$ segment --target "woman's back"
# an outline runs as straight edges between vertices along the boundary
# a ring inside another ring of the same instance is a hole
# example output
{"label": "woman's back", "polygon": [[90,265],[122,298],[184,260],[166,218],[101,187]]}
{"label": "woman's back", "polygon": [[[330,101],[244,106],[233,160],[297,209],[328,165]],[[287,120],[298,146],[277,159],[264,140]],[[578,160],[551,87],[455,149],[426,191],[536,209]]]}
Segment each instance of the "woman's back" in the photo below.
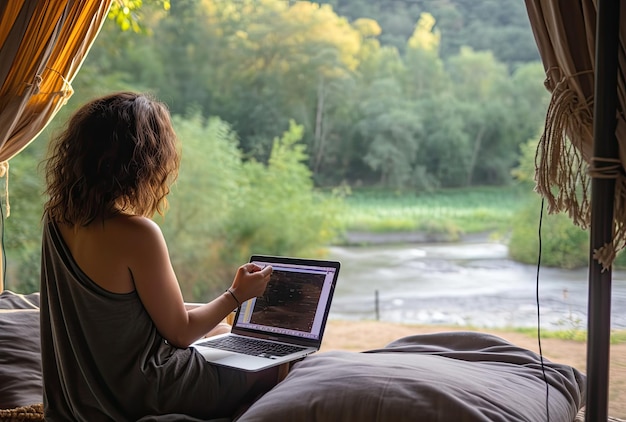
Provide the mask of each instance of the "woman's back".
{"label": "woman's back", "polygon": [[141,234],[137,222],[143,217],[135,217],[124,215],[117,216],[92,222],[87,226],[77,226],[73,227],[63,224],[58,225],[58,229],[73,258],[85,274],[98,285],[104,289],[114,293],[129,293],[135,290],[133,279],[130,271],[129,258],[133,251],[134,237]]}
{"label": "woman's back", "polygon": [[[201,356],[192,349],[180,349],[167,344],[159,334],[135,292],[121,294],[108,291],[92,281],[81,269],[73,258],[55,223],[46,222],[43,240],[42,264],[46,272],[42,274],[42,318],[42,359],[47,407],[46,418],[50,420],[135,420],[147,414],[178,413],[207,418],[226,415],[234,409],[239,396],[231,391],[243,385],[243,375],[235,372],[229,373],[225,378],[232,383],[232,388],[219,379],[218,370],[207,364]],[[210,408],[206,403],[219,403],[219,407]]]}

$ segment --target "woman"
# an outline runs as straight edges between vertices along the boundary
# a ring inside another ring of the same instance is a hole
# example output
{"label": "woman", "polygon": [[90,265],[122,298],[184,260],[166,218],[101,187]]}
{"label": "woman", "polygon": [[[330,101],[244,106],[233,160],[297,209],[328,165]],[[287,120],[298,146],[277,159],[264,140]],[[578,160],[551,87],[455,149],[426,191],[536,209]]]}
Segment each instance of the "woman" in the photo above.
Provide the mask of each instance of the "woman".
{"label": "woman", "polygon": [[177,176],[179,161],[176,136],[165,105],[145,95],[128,92],[122,92],[93,100],[81,108],[71,117],[65,130],[52,142],[45,166],[47,200],[45,204],[41,280],[41,330],[45,412],[46,420],[133,421],[147,415],[181,414],[203,419],[230,416],[242,405],[272,387],[277,382],[277,368],[252,375],[209,365],[190,344],[216,327],[238,304],[263,292],[272,270],[247,263],[239,268],[229,289],[211,302],[190,310],[186,309],[178,282],[170,261],[167,246],[159,227],[149,218],[156,212],[163,213],[170,185]]}

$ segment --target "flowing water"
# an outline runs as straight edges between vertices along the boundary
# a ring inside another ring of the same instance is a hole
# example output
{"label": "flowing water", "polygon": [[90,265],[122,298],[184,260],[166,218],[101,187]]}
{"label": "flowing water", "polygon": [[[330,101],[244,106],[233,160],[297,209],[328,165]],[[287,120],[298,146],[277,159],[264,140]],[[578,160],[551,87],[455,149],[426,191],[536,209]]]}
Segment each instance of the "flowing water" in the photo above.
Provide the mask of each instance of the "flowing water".
{"label": "flowing water", "polygon": [[[587,322],[588,273],[586,269],[566,270],[541,267],[538,275],[536,266],[520,264],[509,259],[506,245],[484,241],[468,241],[463,243],[388,245],[365,247],[332,247],[329,258],[341,261],[342,265],[330,317],[337,319],[379,319],[385,321],[424,324],[438,324],[483,327],[536,327],[538,322],[537,293],[537,278],[541,327],[551,329],[586,329]],[[626,328],[626,272],[613,271],[612,288],[612,328]]]}

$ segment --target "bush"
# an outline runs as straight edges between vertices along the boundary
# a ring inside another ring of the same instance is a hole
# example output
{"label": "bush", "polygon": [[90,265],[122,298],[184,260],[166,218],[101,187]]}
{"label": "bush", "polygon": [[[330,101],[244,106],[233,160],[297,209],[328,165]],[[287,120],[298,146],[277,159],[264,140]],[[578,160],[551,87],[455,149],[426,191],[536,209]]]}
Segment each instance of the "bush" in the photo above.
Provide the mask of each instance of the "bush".
{"label": "bush", "polygon": [[170,208],[166,217],[160,221],[169,246],[173,264],[186,300],[207,300],[230,284],[237,267],[247,261],[252,253],[321,257],[325,246],[335,237],[338,229],[338,210],[341,204],[337,197],[319,194],[314,189],[311,174],[306,166],[307,156],[300,142],[303,127],[292,124],[288,132],[274,141],[268,165],[253,161],[244,161],[238,148],[237,137],[228,124],[217,118],[210,119],[206,124],[198,114],[187,119],[175,118],[174,123],[183,147],[179,179],[169,196]]}
{"label": "bush", "polygon": [[339,217],[341,202],[336,195],[323,194],[314,189],[312,175],[306,164],[309,158],[304,150],[305,146],[299,143],[303,133],[303,127],[291,122],[289,130],[280,138],[274,139],[271,154],[267,165],[251,160],[243,164],[244,183],[239,187],[238,196],[226,225],[226,235],[221,260],[235,264],[247,260],[252,253],[307,256],[320,257],[324,253],[322,249],[336,237],[339,230]]}
{"label": "bush", "polygon": [[[547,214],[544,209],[543,220],[541,224],[541,262],[543,266],[571,269],[587,266],[589,262],[589,237],[587,232],[574,225],[567,215],[561,214]],[[528,204],[513,220],[512,232],[509,244],[509,253],[512,259],[526,264],[537,264],[539,249],[539,230],[541,203],[540,197],[533,197]]]}

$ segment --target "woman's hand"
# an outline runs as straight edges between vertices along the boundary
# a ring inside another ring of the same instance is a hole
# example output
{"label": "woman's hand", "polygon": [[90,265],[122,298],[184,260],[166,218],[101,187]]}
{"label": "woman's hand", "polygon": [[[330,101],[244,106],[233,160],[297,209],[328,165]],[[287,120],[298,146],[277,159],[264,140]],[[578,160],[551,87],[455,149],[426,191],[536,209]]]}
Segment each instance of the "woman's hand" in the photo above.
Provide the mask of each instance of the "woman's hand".
{"label": "woman's hand", "polygon": [[253,263],[248,263],[239,267],[232,284],[230,290],[241,304],[242,303],[254,297],[257,297],[263,295],[273,270],[271,266],[261,267]]}

